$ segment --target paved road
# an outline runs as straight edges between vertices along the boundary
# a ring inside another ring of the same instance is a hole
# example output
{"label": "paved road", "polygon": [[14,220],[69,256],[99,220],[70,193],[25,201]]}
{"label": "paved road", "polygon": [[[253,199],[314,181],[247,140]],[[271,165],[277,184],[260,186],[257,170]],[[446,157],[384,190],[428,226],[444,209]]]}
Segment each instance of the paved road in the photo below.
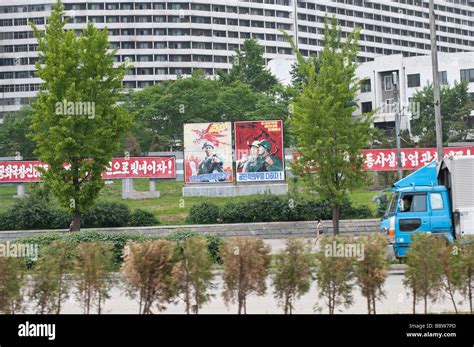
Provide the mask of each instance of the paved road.
{"label": "paved road", "polygon": [[[285,249],[285,247],[286,239],[263,239],[264,242],[271,247],[271,253],[274,254],[279,253]],[[316,245],[315,238],[305,238],[305,239],[309,245],[311,245],[312,252],[316,252],[317,248]]]}
{"label": "paved road", "polygon": [[[383,301],[377,303],[377,312],[389,314],[400,313],[412,313],[412,305],[411,298],[407,296],[407,291],[402,285],[403,276],[402,272],[391,271],[385,285],[386,297]],[[138,302],[126,296],[123,289],[115,287],[111,292],[111,299],[105,302],[104,313],[128,314],[134,314],[138,313]],[[273,314],[282,313],[271,293],[267,293],[265,296],[261,297],[252,296],[247,299],[247,313]],[[237,305],[225,306],[221,296],[223,284],[222,280],[220,276],[216,276],[215,282],[217,286],[212,292],[217,296],[199,312],[201,313],[214,314],[233,314],[237,312]],[[324,304],[324,300],[317,300],[317,289],[314,282],[310,291],[297,302],[296,306],[295,313],[316,313],[315,308],[316,303],[323,307],[322,313],[327,313],[327,309]],[[365,298],[363,298],[357,288],[354,288],[354,305],[347,309],[340,307],[337,313],[359,313],[363,314],[367,313],[366,303]],[[429,312],[434,313],[442,313],[453,312],[452,304],[449,300],[445,299],[435,303],[429,302]],[[74,296],[72,296],[65,304],[62,313],[82,313],[82,312]],[[170,304],[164,313],[184,313],[184,307],[182,303],[176,305]],[[463,310],[468,311],[468,303],[466,302],[458,307]],[[423,310],[422,302],[417,305],[417,312],[421,313]],[[272,285],[269,278],[268,286]],[[457,302],[462,298],[457,297]],[[32,313],[31,309],[26,312]]]}

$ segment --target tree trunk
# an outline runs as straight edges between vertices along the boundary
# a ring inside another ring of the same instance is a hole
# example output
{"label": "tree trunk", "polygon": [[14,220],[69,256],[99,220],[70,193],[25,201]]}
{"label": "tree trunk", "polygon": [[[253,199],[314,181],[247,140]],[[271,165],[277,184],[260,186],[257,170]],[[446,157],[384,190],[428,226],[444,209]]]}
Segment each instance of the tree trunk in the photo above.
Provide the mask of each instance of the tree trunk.
{"label": "tree trunk", "polygon": [[190,300],[189,287],[187,282],[185,290],[185,298],[186,312],[189,316],[190,312],[190,309],[191,305]]}
{"label": "tree trunk", "polygon": [[454,298],[454,294],[450,284],[447,284],[447,288],[449,295],[454,307],[456,313],[457,315],[458,311],[456,303]]}
{"label": "tree trunk", "polygon": [[197,316],[199,310],[200,302],[198,296],[198,291],[196,287],[194,298],[195,303],[195,307],[194,312]]}
{"label": "tree trunk", "polygon": [[240,292],[240,288],[239,287],[238,296],[238,313],[239,315],[242,314],[242,310],[244,302],[244,300],[243,296]]}
{"label": "tree trunk", "polygon": [[139,314],[142,314],[142,310],[143,294],[143,289],[140,289],[139,307]]}
{"label": "tree trunk", "polygon": [[59,281],[57,303],[57,309],[56,314],[59,314],[61,310],[61,302],[62,284],[62,274],[59,274]]}
{"label": "tree trunk", "polygon": [[413,314],[416,314],[416,291],[417,290],[413,289]]}
{"label": "tree trunk", "polygon": [[335,236],[339,235],[339,218],[340,206],[338,205],[333,205],[332,218],[333,229],[333,233]]}
{"label": "tree trunk", "polygon": [[100,316],[101,312],[101,305],[102,297],[100,289],[98,292],[98,310],[97,312]]}
{"label": "tree trunk", "polygon": [[376,312],[376,304],[375,295],[373,295],[372,298],[372,307],[373,313],[375,316]]}
{"label": "tree trunk", "polygon": [[76,211],[74,211],[72,217],[71,223],[69,227],[69,231],[79,231],[81,226],[81,218],[80,214]]}
{"label": "tree trunk", "polygon": [[367,298],[367,302],[368,314],[371,314],[371,301],[370,294],[368,294]]}
{"label": "tree trunk", "polygon": [[424,295],[424,314],[427,314],[427,295]]}
{"label": "tree trunk", "polygon": [[472,276],[471,269],[469,269],[468,272],[467,280],[468,290],[468,297],[470,309],[470,313],[472,314],[473,312],[472,297],[473,299],[472,286]]}

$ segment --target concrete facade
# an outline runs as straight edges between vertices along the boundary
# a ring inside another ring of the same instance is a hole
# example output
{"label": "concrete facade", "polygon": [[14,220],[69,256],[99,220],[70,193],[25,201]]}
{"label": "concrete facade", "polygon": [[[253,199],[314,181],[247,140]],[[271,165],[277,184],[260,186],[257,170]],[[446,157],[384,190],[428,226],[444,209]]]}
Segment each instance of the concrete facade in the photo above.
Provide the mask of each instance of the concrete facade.
{"label": "concrete facade", "polygon": [[[401,129],[410,129],[410,121],[419,111],[418,106],[411,101],[415,93],[433,82],[432,74],[431,55],[412,57],[405,57],[399,55],[375,57],[374,61],[361,64],[357,71],[358,79],[365,81],[365,87],[358,95],[359,110],[354,114],[357,115],[367,107],[371,110],[378,109],[374,121],[375,125],[384,128],[394,128],[395,112],[399,111],[401,118]],[[474,100],[474,52],[460,53],[443,53],[438,53],[440,83],[441,87],[446,86],[453,86],[463,80],[468,82],[468,90]],[[397,73],[398,79],[397,93],[394,92],[393,79],[393,72]]]}
{"label": "concrete facade", "polygon": [[[116,62],[132,61],[134,66],[124,80],[124,88],[138,89],[189,74],[196,69],[203,69],[208,76],[216,76],[218,69],[228,70],[231,66],[232,57],[246,38],[254,37],[264,48],[267,63],[274,59],[282,58],[287,61],[283,65],[277,62],[270,63],[277,71],[284,68],[293,56],[289,45],[279,30],[283,29],[292,36],[304,56],[314,55],[323,48],[325,16],[336,16],[344,38],[356,27],[361,27],[361,50],[358,58],[360,62],[370,61],[381,55],[401,54],[406,57],[428,54],[430,49],[429,32],[428,1],[414,0],[311,0],[304,1],[288,0],[200,0],[194,1],[172,0],[63,0],[69,22],[66,28],[80,32],[89,20],[100,28],[108,27],[111,48],[117,48]],[[39,58],[36,51],[37,42],[28,23],[32,22],[42,30],[55,0],[0,0],[0,11],[0,119],[7,113],[18,111],[22,105],[26,105],[35,97],[42,81],[35,76],[34,62]],[[435,0],[438,24],[439,46],[441,52],[461,52],[474,50],[474,3],[469,0]]]}

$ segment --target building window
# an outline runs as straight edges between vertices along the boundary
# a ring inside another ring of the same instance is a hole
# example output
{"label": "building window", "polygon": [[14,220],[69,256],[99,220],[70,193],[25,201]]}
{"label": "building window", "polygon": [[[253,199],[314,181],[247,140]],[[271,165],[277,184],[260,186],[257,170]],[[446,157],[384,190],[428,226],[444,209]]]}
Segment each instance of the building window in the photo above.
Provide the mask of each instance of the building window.
{"label": "building window", "polygon": [[372,111],[372,102],[362,102],[361,105],[361,109],[362,113],[368,113]]}
{"label": "building window", "polygon": [[363,79],[361,83],[361,92],[363,93],[370,92],[371,90],[371,80],[369,79]]}
{"label": "building window", "polygon": [[419,87],[420,87],[420,74],[409,74],[411,75],[407,75],[407,82],[408,88]]}
{"label": "building window", "polygon": [[386,75],[388,76],[384,76],[384,90],[387,91],[392,91],[393,89],[393,80],[392,75]]}
{"label": "building window", "polygon": [[472,82],[474,82],[474,69],[463,69],[465,70],[460,70],[461,77],[461,81]]}
{"label": "building window", "polygon": [[439,83],[442,85],[448,85],[447,72],[448,71],[440,71],[439,73],[438,71],[438,75]]}

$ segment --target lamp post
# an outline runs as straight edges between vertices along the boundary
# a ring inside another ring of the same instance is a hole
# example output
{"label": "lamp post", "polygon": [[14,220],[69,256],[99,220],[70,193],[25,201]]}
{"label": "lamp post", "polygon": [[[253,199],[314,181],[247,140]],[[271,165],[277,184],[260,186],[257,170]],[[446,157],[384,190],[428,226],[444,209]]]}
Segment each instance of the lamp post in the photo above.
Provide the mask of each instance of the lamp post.
{"label": "lamp post", "polygon": [[442,123],[441,118],[440,92],[440,88],[438,70],[437,42],[436,31],[436,25],[434,9],[434,0],[430,0],[429,5],[430,32],[431,46],[432,69],[433,79],[434,108],[435,114],[436,141],[437,149],[437,164],[441,161],[443,157]]}
{"label": "lamp post", "polygon": [[399,181],[403,178],[402,164],[401,157],[400,131],[400,101],[398,77],[398,72],[394,71],[392,74],[392,79],[394,88],[395,122],[395,136],[396,142],[397,164],[397,175]]}

